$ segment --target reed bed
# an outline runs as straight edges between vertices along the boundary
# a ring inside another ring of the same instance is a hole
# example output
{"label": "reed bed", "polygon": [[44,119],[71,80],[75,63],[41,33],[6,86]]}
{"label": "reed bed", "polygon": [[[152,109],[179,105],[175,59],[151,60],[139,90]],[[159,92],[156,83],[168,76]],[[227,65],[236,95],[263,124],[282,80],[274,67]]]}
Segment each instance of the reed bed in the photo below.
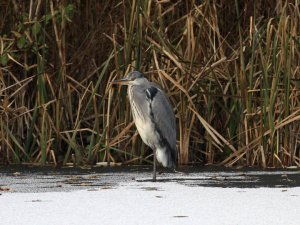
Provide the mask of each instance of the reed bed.
{"label": "reed bed", "polygon": [[113,87],[110,82],[114,79],[120,78],[133,69],[141,70],[153,81],[159,83],[169,96],[176,112],[179,156],[179,164],[209,164],[229,166],[244,166],[277,167],[300,166],[300,122],[300,105],[299,100],[300,78],[300,21],[299,0],[284,1],[192,0],[177,1],[163,0],[62,1],[44,0],[16,1],[17,0],[0,1],[0,101],[0,164],[17,163],[65,165],[69,163],[76,165],[92,165],[103,162],[114,164],[134,164],[151,163],[152,151],[142,143],[133,124],[125,88]]}

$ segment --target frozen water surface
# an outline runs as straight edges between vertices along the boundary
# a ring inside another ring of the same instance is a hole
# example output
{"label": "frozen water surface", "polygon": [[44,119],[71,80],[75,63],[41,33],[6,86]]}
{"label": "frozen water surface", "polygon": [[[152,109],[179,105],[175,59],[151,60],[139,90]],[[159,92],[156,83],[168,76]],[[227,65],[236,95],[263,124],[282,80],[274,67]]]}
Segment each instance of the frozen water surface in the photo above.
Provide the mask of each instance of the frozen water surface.
{"label": "frozen water surface", "polygon": [[47,169],[0,168],[0,217],[0,224],[17,225],[28,224],[51,225],[56,224],[71,225],[88,224],[167,224],[235,225],[286,224],[290,225],[299,224],[300,218],[300,174],[298,170],[265,171],[217,170],[212,168],[195,170],[194,168],[183,169],[183,174],[165,173],[158,175],[158,182],[151,182],[151,167],[134,167],[111,169],[81,170],[67,169],[57,170]]}

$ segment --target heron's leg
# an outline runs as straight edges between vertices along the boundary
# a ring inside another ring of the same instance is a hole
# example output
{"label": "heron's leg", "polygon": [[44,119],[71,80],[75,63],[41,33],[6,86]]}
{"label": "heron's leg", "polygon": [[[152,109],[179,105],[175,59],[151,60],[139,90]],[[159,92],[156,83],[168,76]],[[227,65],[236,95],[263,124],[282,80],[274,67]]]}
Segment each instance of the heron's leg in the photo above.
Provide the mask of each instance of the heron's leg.
{"label": "heron's leg", "polygon": [[156,149],[154,149],[153,152],[153,181],[156,182]]}

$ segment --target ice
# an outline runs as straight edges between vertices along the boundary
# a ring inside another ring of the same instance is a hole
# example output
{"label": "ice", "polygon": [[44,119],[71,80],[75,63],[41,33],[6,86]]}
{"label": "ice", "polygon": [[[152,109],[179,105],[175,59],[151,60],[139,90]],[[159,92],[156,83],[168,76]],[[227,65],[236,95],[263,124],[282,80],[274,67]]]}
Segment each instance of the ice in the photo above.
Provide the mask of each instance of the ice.
{"label": "ice", "polygon": [[174,182],[140,182],[132,181],[121,183],[113,187],[92,188],[85,190],[66,192],[26,193],[15,193],[3,192],[0,196],[0,225],[54,225],[111,224],[121,225],[119,224],[171,225],[175,224],[204,225],[275,225],[280,224],[296,225],[300,224],[300,187],[290,188],[228,188],[189,186]]}

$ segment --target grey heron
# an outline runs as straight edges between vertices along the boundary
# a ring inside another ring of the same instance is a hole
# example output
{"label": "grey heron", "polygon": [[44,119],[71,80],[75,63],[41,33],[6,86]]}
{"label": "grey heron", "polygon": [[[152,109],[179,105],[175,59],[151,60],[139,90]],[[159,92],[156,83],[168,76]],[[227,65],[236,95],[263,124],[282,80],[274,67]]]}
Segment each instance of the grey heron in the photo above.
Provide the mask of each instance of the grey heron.
{"label": "grey heron", "polygon": [[169,100],[167,96],[161,88],[156,84],[149,81],[144,75],[144,74],[138,71],[134,71],[129,73],[124,79],[112,81],[116,84],[128,85],[128,89],[127,90],[133,117],[137,129],[144,143],[153,150],[153,181],[156,181],[156,160],[165,167],[175,169],[177,157],[176,140],[176,125],[175,116]]}

